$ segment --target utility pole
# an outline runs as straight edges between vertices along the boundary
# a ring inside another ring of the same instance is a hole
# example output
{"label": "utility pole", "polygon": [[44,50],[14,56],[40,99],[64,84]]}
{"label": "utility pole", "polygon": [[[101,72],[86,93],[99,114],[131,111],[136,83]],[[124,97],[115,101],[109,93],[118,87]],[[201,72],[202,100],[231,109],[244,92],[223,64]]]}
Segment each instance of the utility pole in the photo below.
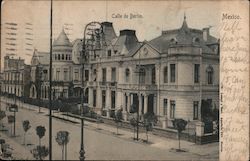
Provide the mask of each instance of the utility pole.
{"label": "utility pole", "polygon": [[85,92],[84,75],[84,63],[88,62],[89,56],[87,50],[89,50],[86,45],[87,41],[85,40],[87,39],[86,37],[88,33],[85,32],[90,31],[91,33],[94,31],[98,31],[95,29],[99,29],[98,33],[95,34],[99,34],[103,32],[102,25],[101,23],[97,22],[90,22],[85,26],[83,38],[83,43],[81,56],[81,60],[80,62],[82,66],[81,75],[81,83],[82,87],[81,92],[81,142],[79,154],[81,155],[79,157],[80,161],[84,161],[85,160],[84,139],[84,120],[83,116],[84,106],[84,96]]}
{"label": "utility pole", "polygon": [[52,14],[53,14],[52,10],[53,0],[50,0],[51,4],[50,5],[50,55],[49,72],[49,83],[50,81],[49,86],[49,160],[51,161],[52,159],[52,102],[51,98],[53,97],[51,97],[52,85],[52,25],[53,21],[52,17],[53,18]]}

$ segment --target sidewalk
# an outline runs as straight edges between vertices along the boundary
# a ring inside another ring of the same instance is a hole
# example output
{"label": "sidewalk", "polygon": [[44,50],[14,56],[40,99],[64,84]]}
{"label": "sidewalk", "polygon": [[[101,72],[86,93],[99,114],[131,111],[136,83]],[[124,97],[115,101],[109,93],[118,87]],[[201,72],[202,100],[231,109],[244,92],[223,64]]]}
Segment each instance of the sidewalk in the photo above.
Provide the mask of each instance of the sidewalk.
{"label": "sidewalk", "polygon": [[[1,131],[0,136],[0,138],[5,140],[5,143],[10,145],[10,148],[12,152],[12,160],[35,160],[29,150],[30,149],[26,149],[23,145],[21,145],[18,143],[13,139],[9,137],[3,133]],[[2,158],[0,155],[0,161],[1,159],[6,160],[6,158]]]}
{"label": "sidewalk", "polygon": [[[145,146],[150,146],[168,151],[170,151],[174,152],[175,151],[173,150],[178,148],[178,140],[176,139],[172,139],[164,137],[157,136],[150,133],[151,132],[148,133],[149,143],[143,142],[143,140],[146,140],[146,134],[144,133],[140,133],[139,136],[140,140],[138,141],[134,141],[133,138],[134,137],[133,130],[126,129],[122,128],[119,128],[118,133],[119,131],[119,135],[117,135],[117,128],[114,126],[106,124],[100,123],[97,126],[97,123],[93,122],[85,121],[85,125],[86,125],[84,128],[92,130],[108,135],[112,135],[117,138],[132,142],[136,142]],[[181,141],[181,149],[185,150],[188,153],[190,153],[198,155],[202,158],[212,158],[217,159],[219,155],[219,148],[218,143],[214,143],[202,145],[198,145],[194,143],[182,140]],[[65,116],[62,112],[55,112],[57,113],[53,113],[54,119],[60,119],[66,121],[68,120],[76,123],[72,123],[76,126],[80,126],[80,119],[74,118],[69,116]],[[38,113],[38,109],[40,109],[36,106],[30,105],[29,104],[21,103],[21,108],[23,108],[27,110],[31,110],[40,115],[47,115],[48,113],[48,109],[42,107],[40,108],[41,112],[42,113]],[[3,99],[1,100],[5,102],[6,98]],[[7,102],[11,102],[10,98]]]}

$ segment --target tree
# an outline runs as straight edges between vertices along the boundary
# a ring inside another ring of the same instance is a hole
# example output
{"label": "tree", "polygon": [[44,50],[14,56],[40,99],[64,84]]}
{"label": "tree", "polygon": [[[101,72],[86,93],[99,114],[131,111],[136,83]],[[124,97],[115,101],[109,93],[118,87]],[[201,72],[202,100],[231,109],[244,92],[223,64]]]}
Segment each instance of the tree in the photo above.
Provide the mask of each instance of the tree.
{"label": "tree", "polygon": [[36,134],[38,135],[39,139],[39,146],[41,146],[41,138],[45,135],[46,129],[44,126],[37,126],[36,129]]}
{"label": "tree", "polygon": [[178,151],[181,151],[180,142],[180,135],[183,130],[185,130],[186,124],[187,126],[187,121],[186,121],[182,119],[175,119],[171,122],[173,122],[173,125],[175,129],[176,129],[178,133],[179,147]]}
{"label": "tree", "polygon": [[117,129],[117,136],[118,134],[118,130],[120,123],[121,125],[122,119],[122,109],[119,109],[115,114],[114,120],[117,126],[116,125]]}
{"label": "tree", "polygon": [[99,127],[99,123],[103,122],[102,121],[102,119],[100,115],[98,113],[96,116],[96,122],[98,131],[100,128]]}
{"label": "tree", "polygon": [[25,136],[26,138],[26,133],[31,127],[29,120],[24,120],[23,122],[24,136],[24,144],[26,147],[26,143]]}
{"label": "tree", "polygon": [[[6,115],[5,111],[0,111],[0,121],[6,117]],[[1,121],[1,127],[3,127],[3,123]]]}
{"label": "tree", "polygon": [[134,132],[134,140],[135,138],[135,129],[137,125],[137,121],[133,116],[130,120],[130,124],[133,126]]}
{"label": "tree", "polygon": [[148,131],[152,131],[153,129],[153,125],[157,123],[158,121],[157,116],[154,115],[154,113],[147,113],[143,115],[144,122],[143,120],[143,122],[146,133],[146,138],[147,136],[146,142],[148,142]]}
{"label": "tree", "polygon": [[38,160],[41,160],[48,156],[49,152],[48,148],[45,146],[35,146],[37,147],[33,149],[32,148],[31,153],[34,155],[32,156]]}
{"label": "tree", "polygon": [[[63,159],[67,160],[67,144],[69,141],[69,132],[67,131],[60,131],[58,132],[57,133],[56,140],[59,145],[62,146],[62,160],[65,160]],[[65,148],[65,152],[64,150]],[[65,159],[64,157],[65,155]]]}

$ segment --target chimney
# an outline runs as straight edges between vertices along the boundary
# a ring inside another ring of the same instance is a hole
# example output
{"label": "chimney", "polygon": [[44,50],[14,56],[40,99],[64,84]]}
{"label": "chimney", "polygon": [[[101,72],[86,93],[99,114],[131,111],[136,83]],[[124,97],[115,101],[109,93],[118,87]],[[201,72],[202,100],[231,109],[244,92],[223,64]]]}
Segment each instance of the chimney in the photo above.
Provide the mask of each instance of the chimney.
{"label": "chimney", "polygon": [[208,40],[209,32],[209,28],[204,28],[202,29],[203,33],[203,40],[206,41]]}
{"label": "chimney", "polygon": [[[101,24],[103,28],[103,32],[105,39],[104,39],[101,41],[106,41],[106,43],[110,43],[113,39],[117,37],[114,30],[113,25],[113,23],[111,22],[102,22]],[[102,39],[104,37],[100,38]]]}
{"label": "chimney", "polygon": [[135,36],[135,30],[130,30],[126,29],[124,30],[120,30],[120,36],[125,36],[123,35],[128,36]]}

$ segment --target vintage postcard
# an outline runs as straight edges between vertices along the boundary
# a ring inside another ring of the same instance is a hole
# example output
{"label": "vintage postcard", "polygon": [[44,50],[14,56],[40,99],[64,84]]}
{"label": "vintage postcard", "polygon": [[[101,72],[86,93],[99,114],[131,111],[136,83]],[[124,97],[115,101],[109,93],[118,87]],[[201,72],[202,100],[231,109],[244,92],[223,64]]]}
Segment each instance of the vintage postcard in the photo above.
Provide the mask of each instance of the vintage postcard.
{"label": "vintage postcard", "polygon": [[249,160],[249,2],[245,0],[231,1],[164,0],[158,1],[143,0],[127,1],[98,0],[94,1],[82,0],[3,0],[1,4],[1,39],[0,72],[0,160],[167,160],[190,160],[241,161]]}

